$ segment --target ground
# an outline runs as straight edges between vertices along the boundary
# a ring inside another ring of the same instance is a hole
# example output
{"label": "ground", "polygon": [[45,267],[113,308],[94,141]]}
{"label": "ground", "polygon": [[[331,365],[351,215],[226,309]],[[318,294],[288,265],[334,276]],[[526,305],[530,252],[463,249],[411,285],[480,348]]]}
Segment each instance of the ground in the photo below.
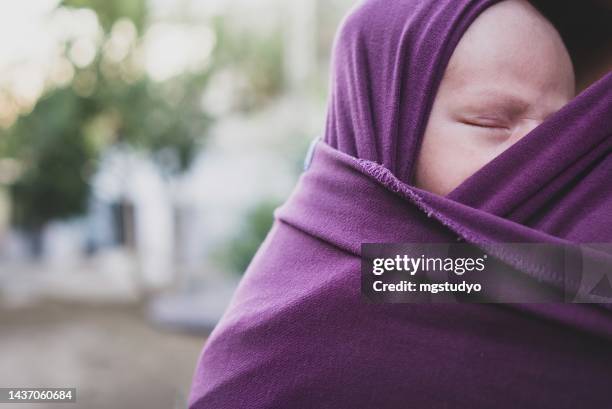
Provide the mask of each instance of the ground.
{"label": "ground", "polygon": [[15,407],[19,409],[62,409],[141,408],[154,409],[185,408],[190,382],[197,358],[205,339],[201,336],[167,332],[151,326],[146,320],[141,305],[104,306],[45,302],[24,308],[0,309],[0,387],[77,387],[77,404],[0,404],[0,409]]}

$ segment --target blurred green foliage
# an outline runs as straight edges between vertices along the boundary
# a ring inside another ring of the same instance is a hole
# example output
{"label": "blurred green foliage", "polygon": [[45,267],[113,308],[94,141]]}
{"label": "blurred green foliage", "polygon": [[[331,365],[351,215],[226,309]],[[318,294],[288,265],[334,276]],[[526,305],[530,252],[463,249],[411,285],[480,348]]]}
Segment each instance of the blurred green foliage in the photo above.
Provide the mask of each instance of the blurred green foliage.
{"label": "blurred green foliage", "polygon": [[41,99],[28,116],[20,118],[11,131],[11,137],[4,138],[4,149],[20,159],[25,166],[22,174],[9,189],[14,203],[13,219],[16,224],[29,229],[35,230],[51,218],[59,218],[82,212],[85,208],[88,191],[88,187],[84,180],[96,150],[93,144],[82,136],[81,125],[96,113],[96,103],[90,99],[79,97],[68,89],[62,89],[54,92]]}
{"label": "blurred green foliage", "polygon": [[[94,61],[83,69],[73,65],[74,75],[69,84],[59,88],[49,88],[29,112],[24,112],[11,127],[0,131],[0,156],[18,160],[22,172],[8,187],[12,204],[12,222],[18,227],[37,232],[49,221],[79,215],[86,210],[90,194],[89,180],[96,171],[100,157],[111,146],[124,146],[143,150],[150,154],[164,175],[171,177],[185,171],[202,148],[213,119],[203,108],[203,96],[218,72],[231,73],[214,81],[227,81],[230,87],[224,92],[235,100],[232,109],[245,112],[260,108],[282,92],[285,84],[283,72],[283,47],[280,24],[260,32],[249,28],[237,30],[234,21],[222,14],[209,20],[216,39],[209,64],[197,72],[189,71],[161,82],[152,81],[142,70],[134,70],[130,63],[140,57],[133,46],[121,61],[110,61],[104,58],[104,44],[111,38],[114,24],[123,18],[132,21],[137,31],[136,43],[141,42],[147,29],[147,0],[63,0],[58,7],[91,9],[95,12],[103,30]],[[227,264],[231,270],[243,271],[272,224],[272,211],[276,204],[267,202],[259,205],[248,214],[244,229],[236,239],[226,244],[228,252]],[[71,43],[63,45],[68,62]]]}
{"label": "blurred green foliage", "polygon": [[[95,171],[99,156],[112,144],[121,144],[149,151],[164,174],[172,176],[186,170],[201,146],[212,118],[202,111],[200,101],[209,77],[209,71],[183,74],[161,83],[151,81],[144,73],[137,76],[121,75],[127,68],[119,63],[112,65],[102,59],[102,52],[98,49],[96,58],[90,66],[76,70],[73,79],[66,87],[49,89],[36,103],[31,111],[21,116],[9,129],[3,130],[0,140],[0,157],[16,158],[21,164],[24,172],[9,187],[13,207],[12,220],[15,225],[34,231],[40,228],[48,221],[80,214],[86,209],[89,192],[89,178]],[[93,7],[105,27],[109,28],[114,20],[127,17],[142,25],[145,14],[144,2],[66,0],[63,5]]]}
{"label": "blurred green foliage", "polygon": [[142,31],[146,21],[147,13],[146,0],[62,0],[60,6],[79,8],[89,8],[95,11],[101,24],[103,29],[108,32],[116,21],[122,18],[127,18],[133,22],[140,33]]}
{"label": "blurred green foliage", "polygon": [[[19,119],[4,135],[2,149],[3,155],[17,158],[21,161],[24,171],[10,187],[13,204],[13,221],[16,225],[27,228],[36,228],[53,219],[63,218],[82,213],[85,209],[89,191],[88,179],[95,172],[98,156],[111,144],[123,143],[150,151],[162,171],[169,175],[174,175],[188,168],[202,141],[211,119],[199,109],[197,85],[201,80],[193,79],[162,85],[144,79],[132,84],[101,81],[95,90],[90,96],[80,96],[70,87],[53,90],[39,100],[32,111]],[[181,93],[178,98],[170,98],[169,92]]]}
{"label": "blurred green foliage", "polygon": [[242,226],[235,235],[213,254],[213,259],[223,267],[235,273],[242,274],[247,268],[256,252],[270,230],[274,220],[273,213],[274,209],[280,204],[276,201],[265,200],[259,203],[250,209],[246,215]]}
{"label": "blurred green foliage", "polygon": [[92,128],[92,137],[101,142],[102,146],[111,141],[104,135],[108,133],[109,124],[115,129],[111,135],[116,135],[116,141],[151,152],[160,169],[171,175],[179,173],[187,169],[200,148],[212,118],[202,111],[200,101],[203,90],[207,85],[208,72],[197,74],[185,74],[164,83],[155,83],[145,77],[134,83],[127,83],[105,80],[91,97],[99,103],[99,118],[106,121],[106,127]]}

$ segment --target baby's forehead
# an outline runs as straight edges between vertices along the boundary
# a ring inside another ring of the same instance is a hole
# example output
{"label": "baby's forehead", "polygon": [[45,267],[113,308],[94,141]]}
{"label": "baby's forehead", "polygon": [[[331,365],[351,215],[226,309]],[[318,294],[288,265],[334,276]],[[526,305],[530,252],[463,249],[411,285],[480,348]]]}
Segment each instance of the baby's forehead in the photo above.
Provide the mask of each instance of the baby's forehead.
{"label": "baby's forehead", "polygon": [[456,69],[467,65],[471,68],[476,65],[495,64],[499,65],[514,61],[518,64],[544,53],[546,57],[561,57],[563,53],[559,52],[564,46],[559,35],[552,25],[527,2],[520,0],[509,0],[497,4],[486,10],[476,19],[464,34],[453,53],[449,66]]}
{"label": "baby's forehead", "polygon": [[549,21],[527,2],[522,0],[506,0],[491,7],[483,12],[467,30],[457,45],[449,61],[444,77],[444,82],[451,82],[456,86],[470,85],[475,82],[514,80],[522,82],[531,81],[536,85],[552,82],[559,83],[573,82],[573,71],[567,51],[558,33]]}

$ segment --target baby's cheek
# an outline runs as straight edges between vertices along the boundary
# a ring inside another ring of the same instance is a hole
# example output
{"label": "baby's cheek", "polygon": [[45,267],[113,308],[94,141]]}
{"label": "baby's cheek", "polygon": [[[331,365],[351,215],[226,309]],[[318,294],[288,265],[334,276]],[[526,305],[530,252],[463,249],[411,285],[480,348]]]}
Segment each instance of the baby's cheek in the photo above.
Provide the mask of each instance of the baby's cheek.
{"label": "baby's cheek", "polygon": [[417,167],[417,186],[426,190],[442,195],[449,193],[472,173],[475,149],[470,145],[470,141],[464,140],[465,136],[452,127],[441,123],[431,123],[425,135]]}
{"label": "baby's cheek", "polygon": [[448,155],[454,156],[454,171],[461,176],[462,181],[466,179],[506,149],[506,140],[486,132],[486,130],[474,130],[464,127],[457,127],[449,143],[446,148],[449,150]]}
{"label": "baby's cheek", "polygon": [[482,132],[452,123],[443,121],[431,123],[425,136],[417,170],[417,186],[429,191],[442,195],[449,193],[505,149],[504,143],[499,140],[493,141]]}

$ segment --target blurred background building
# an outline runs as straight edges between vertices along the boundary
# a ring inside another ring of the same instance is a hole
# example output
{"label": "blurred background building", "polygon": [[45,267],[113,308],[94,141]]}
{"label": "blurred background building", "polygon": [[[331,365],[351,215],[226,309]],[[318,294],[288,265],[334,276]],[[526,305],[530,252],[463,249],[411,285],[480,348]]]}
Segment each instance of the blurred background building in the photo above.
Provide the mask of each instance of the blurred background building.
{"label": "blurred background building", "polygon": [[0,3],[0,318],[0,386],[78,387],[78,408],[127,407],[167,408],[184,407],[192,371],[205,337],[223,311],[240,276],[271,225],[273,209],[287,197],[301,172],[303,158],[311,139],[323,132],[331,47],[336,26],[354,1],[344,0],[29,0]]}

